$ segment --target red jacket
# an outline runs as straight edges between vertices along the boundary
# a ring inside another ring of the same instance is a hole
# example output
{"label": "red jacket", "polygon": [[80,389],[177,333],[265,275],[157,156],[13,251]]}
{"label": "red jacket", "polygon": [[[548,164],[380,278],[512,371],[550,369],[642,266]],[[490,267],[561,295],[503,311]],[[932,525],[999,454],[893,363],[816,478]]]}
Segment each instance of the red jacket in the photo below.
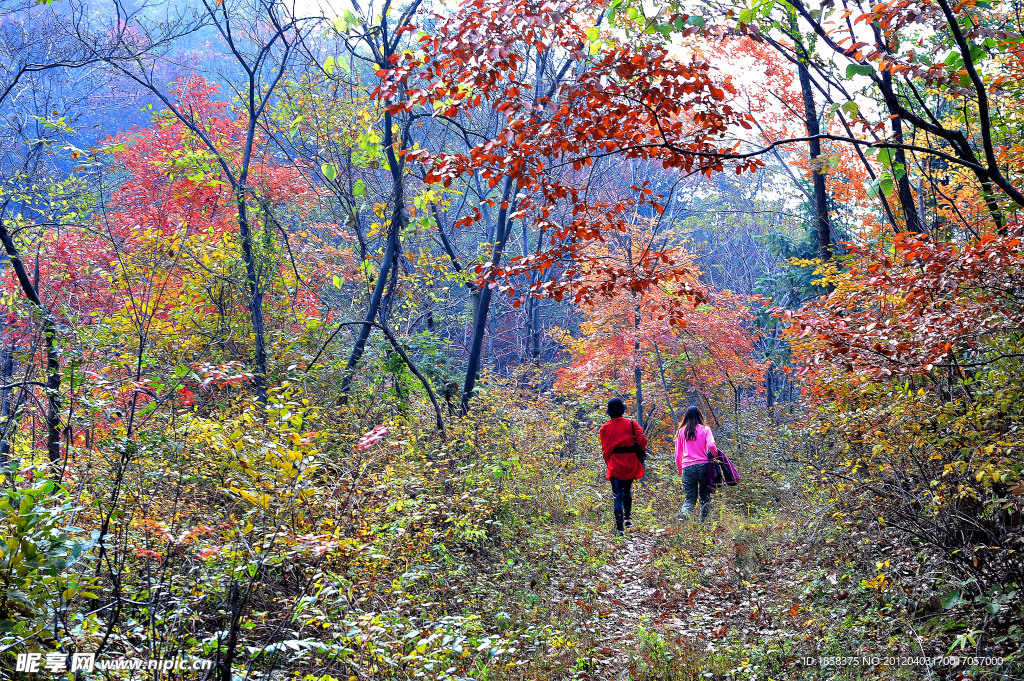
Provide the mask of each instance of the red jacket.
{"label": "red jacket", "polygon": [[633,446],[635,437],[635,443],[644,448],[647,446],[648,440],[641,427],[636,421],[620,417],[611,419],[604,424],[600,430],[600,438],[603,456],[607,466],[606,479],[615,478],[626,480],[642,478],[645,470],[634,452],[612,452],[617,447]]}

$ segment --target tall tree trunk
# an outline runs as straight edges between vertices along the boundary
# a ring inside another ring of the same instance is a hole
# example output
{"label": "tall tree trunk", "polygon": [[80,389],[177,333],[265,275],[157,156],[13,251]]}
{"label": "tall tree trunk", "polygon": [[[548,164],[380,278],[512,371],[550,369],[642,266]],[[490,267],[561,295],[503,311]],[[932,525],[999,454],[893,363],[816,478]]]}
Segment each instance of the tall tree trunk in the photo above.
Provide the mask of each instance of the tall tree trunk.
{"label": "tall tree trunk", "polygon": [[[493,289],[490,285],[484,285],[480,291],[474,310],[473,326],[469,343],[469,351],[466,374],[461,399],[461,412],[464,416],[468,411],[479,372],[482,348]],[[504,249],[511,231],[511,222],[508,218],[510,209],[515,210],[510,205],[510,198],[513,188],[512,178],[506,178],[502,194],[501,204],[495,225],[497,237],[492,254],[491,261],[495,267],[501,263]]]}
{"label": "tall tree trunk", "polygon": [[634,301],[634,357],[636,364],[634,371],[635,394],[636,410],[636,420],[643,428],[643,423],[644,412],[642,382],[643,372],[640,363],[640,333],[639,329],[641,320],[640,313],[640,306],[639,301]]}
{"label": "tall tree trunk", "polygon": [[42,316],[42,330],[46,351],[46,375],[45,392],[47,407],[45,418],[46,426],[46,444],[49,462],[56,464],[61,459],[60,417],[61,403],[60,397],[61,371],[60,355],[56,322],[48,308],[42,303],[37,287],[30,277],[5,222],[0,217],[0,239],[24,295]]}
{"label": "tall tree trunk", "polygon": [[[383,295],[396,254],[399,231],[393,221],[388,238],[382,262],[364,319],[365,322],[373,322],[378,313]],[[361,325],[354,345],[346,365],[346,372],[342,386],[342,404],[346,403],[349,395],[357,366],[364,352],[372,327],[369,323]]]}
{"label": "tall tree trunk", "polygon": [[917,208],[923,231],[928,231],[928,224],[925,201],[925,196],[924,177],[919,175],[916,188]]}
{"label": "tall tree trunk", "polygon": [[[535,366],[539,368],[541,351],[540,346],[541,336],[540,299],[528,298],[529,304],[528,308],[531,321],[530,328],[531,332],[528,342],[531,346],[530,353],[530,359]],[[538,231],[535,252],[541,251],[544,234],[544,229]],[[535,276],[538,280],[540,275],[531,272],[530,276],[531,284],[535,281]],[[526,248],[524,244],[524,256],[526,253]]]}
{"label": "tall tree trunk", "polygon": [[737,436],[737,438],[740,430],[740,415],[741,395],[740,388],[734,385],[733,384],[734,396],[734,403],[735,425]]}
{"label": "tall tree trunk", "polygon": [[643,406],[642,374],[642,370],[639,366],[634,369],[636,412],[637,421],[643,426],[644,404]]}
{"label": "tall tree trunk", "polygon": [[[909,167],[904,149],[898,147],[894,151],[893,158],[894,162],[893,175],[900,174],[896,181],[898,197],[905,220],[905,230],[909,232],[921,233],[925,232],[920,213],[917,209],[909,178]],[[890,108],[891,122],[895,142],[900,145],[904,144],[902,118]],[[882,78],[887,88],[892,88],[892,77],[890,71],[882,71]],[[902,165],[902,172],[897,168]]]}
{"label": "tall tree trunk", "polygon": [[534,300],[532,311],[533,318],[532,331],[532,340],[531,359],[534,364],[539,366],[540,360],[540,339],[541,335],[540,322],[540,305],[538,300]]}
{"label": "tall tree trunk", "polygon": [[474,321],[469,344],[469,351],[466,374],[461,399],[461,411],[462,415],[468,414],[469,406],[478,376],[480,367],[483,340],[486,329],[486,322],[493,289],[485,285],[481,291],[474,310]]}
{"label": "tall tree trunk", "polygon": [[46,347],[47,380],[45,389],[47,402],[46,424],[47,430],[47,452],[49,461],[55,464],[59,462],[61,458],[60,415],[61,403],[60,397],[61,371],[56,325],[48,310],[44,322],[43,331]]}
{"label": "tall tree trunk", "polygon": [[[531,344],[533,333],[533,324],[534,322],[533,311],[535,300],[528,292],[525,305],[524,336],[523,358],[524,362],[528,362],[532,360]],[[529,254],[528,232],[527,221],[523,220],[521,227],[522,255],[525,259]],[[532,283],[532,273],[527,275],[527,282]]]}
{"label": "tall tree trunk", "polygon": [[[906,232],[922,233],[925,231],[921,216],[917,208],[914,195],[909,181],[909,167],[904,149],[898,147],[894,154],[895,166],[902,166],[902,172],[897,180],[898,197],[905,217]],[[899,144],[903,144],[902,119],[897,115],[893,115],[891,119],[893,128],[895,141]],[[891,77],[887,70],[883,75]]]}
{"label": "tall tree trunk", "polygon": [[490,324],[488,324],[487,331],[487,358],[492,370],[496,372],[497,368],[496,360],[494,354],[494,341],[493,330]]}
{"label": "tall tree trunk", "polygon": [[394,139],[391,113],[385,109],[383,143],[393,182],[393,210],[383,259],[364,319],[365,323],[361,325],[354,345],[346,365],[346,372],[343,380],[341,402],[346,403],[349,395],[357,366],[363,354],[372,328],[371,324],[377,316],[381,302],[396,256],[400,234],[404,228],[407,220],[404,203],[403,167],[394,152]]}
{"label": "tall tree trunk", "polygon": [[666,394],[666,402],[670,412],[673,422],[673,436],[678,431],[679,427],[678,417],[673,404],[664,368],[664,365],[658,344],[652,340],[652,343],[656,352],[656,358],[658,363],[658,367],[662,384]]}
{"label": "tall tree trunk", "polygon": [[[828,210],[828,199],[824,173],[824,169],[815,165],[812,170],[813,193],[816,231],[819,257],[825,261],[830,260],[833,256],[831,226]],[[815,138],[821,133],[808,68],[802,59],[798,66],[798,72],[801,89],[808,136],[813,138],[808,142],[810,161],[820,160],[821,154],[820,140]]]}
{"label": "tall tree trunk", "polygon": [[982,195],[999,235],[1006,236],[1008,233],[1007,225],[1003,211],[995,197],[995,187],[991,180],[984,178],[980,180],[982,189]]}
{"label": "tall tree trunk", "polygon": [[255,364],[254,381],[258,399],[262,404],[267,402],[267,356],[265,340],[265,327],[263,305],[263,293],[260,268],[256,262],[252,247],[253,241],[244,193],[244,188],[239,188],[236,197],[240,237],[250,296],[249,309],[255,342]]}
{"label": "tall tree trunk", "polygon": [[[4,430],[0,435],[0,465],[7,465],[10,450],[10,422],[13,410],[11,404],[12,388],[5,388],[0,393],[0,421]],[[3,385],[9,385],[13,379],[14,369],[14,359],[13,346],[5,346],[0,354],[0,370],[2,370],[2,377]]]}
{"label": "tall tree trunk", "polygon": [[812,138],[809,142],[809,159],[812,164],[812,176],[815,223],[819,258],[826,262],[833,256],[831,225],[828,210],[828,198],[823,166],[813,164],[817,160],[820,164],[821,150],[820,140],[816,137],[821,134],[818,114],[816,110],[809,68],[810,56],[806,46],[802,43],[796,12],[789,13],[790,37],[795,41],[798,72],[798,79],[800,84],[808,137]]}

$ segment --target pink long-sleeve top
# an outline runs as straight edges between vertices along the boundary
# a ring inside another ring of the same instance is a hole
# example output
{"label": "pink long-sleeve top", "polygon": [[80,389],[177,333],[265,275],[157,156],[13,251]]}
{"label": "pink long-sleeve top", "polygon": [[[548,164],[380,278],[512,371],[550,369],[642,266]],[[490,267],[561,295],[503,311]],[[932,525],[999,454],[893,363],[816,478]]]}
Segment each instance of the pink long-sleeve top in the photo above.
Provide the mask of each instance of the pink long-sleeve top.
{"label": "pink long-sleeve top", "polygon": [[717,449],[711,429],[703,425],[697,425],[695,429],[695,438],[691,440],[685,440],[685,429],[681,427],[676,436],[675,457],[677,468],[681,474],[683,468],[692,465],[705,463],[709,461],[709,453],[717,454]]}

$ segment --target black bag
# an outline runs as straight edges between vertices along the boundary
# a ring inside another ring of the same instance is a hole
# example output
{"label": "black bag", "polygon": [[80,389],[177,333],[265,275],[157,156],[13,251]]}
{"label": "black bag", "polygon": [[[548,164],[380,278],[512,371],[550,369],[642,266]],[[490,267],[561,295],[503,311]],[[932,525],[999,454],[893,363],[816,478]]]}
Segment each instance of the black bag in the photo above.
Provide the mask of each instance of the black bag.
{"label": "black bag", "polygon": [[642,466],[644,466],[647,455],[647,450],[639,446],[636,436],[634,426],[635,422],[630,418],[631,430],[634,441],[634,445],[632,449],[636,455]]}

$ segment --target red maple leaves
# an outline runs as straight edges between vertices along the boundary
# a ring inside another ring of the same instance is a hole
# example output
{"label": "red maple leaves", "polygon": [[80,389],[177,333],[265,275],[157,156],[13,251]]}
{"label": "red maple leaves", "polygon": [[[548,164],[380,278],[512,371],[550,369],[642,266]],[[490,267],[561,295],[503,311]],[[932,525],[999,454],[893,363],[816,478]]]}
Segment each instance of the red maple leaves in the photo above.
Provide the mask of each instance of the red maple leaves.
{"label": "red maple leaves", "polygon": [[[547,238],[544,247],[499,269],[486,263],[477,268],[481,285],[533,272],[546,276],[531,276],[528,293],[562,299],[572,288],[578,302],[618,284],[640,293],[661,281],[685,281],[687,270],[672,267],[675,255],[655,249],[629,269],[607,270],[603,288],[584,290],[577,275],[584,267],[594,272],[599,264],[585,251],[609,233],[625,231],[638,215],[662,215],[665,200],[644,184],[610,198],[595,191],[590,177],[596,162],[607,157],[648,161],[689,173],[712,173],[732,166],[737,172],[750,171],[762,164],[758,159],[732,159],[738,142],[726,138],[727,129],[750,126],[749,116],[729,102],[735,90],[728,78],[716,76],[708,63],[696,57],[685,63],[656,43],[617,45],[590,55],[588,34],[599,21],[603,6],[550,2],[474,0],[449,17],[438,16],[433,34],[422,39],[420,52],[394,55],[392,69],[379,71],[385,81],[376,93],[390,102],[392,112],[446,121],[472,141],[466,150],[418,148],[404,151],[406,159],[425,164],[427,182],[448,186],[475,173],[493,189],[500,181],[512,182],[512,200],[502,203],[511,220],[524,220]],[[488,135],[472,127],[474,121],[497,113],[499,122]],[[482,219],[479,209],[455,224],[462,228]]]}
{"label": "red maple leaves", "polygon": [[1019,237],[988,234],[969,244],[936,243],[921,235],[899,234],[891,254],[861,248],[854,251],[855,264],[848,280],[826,299],[819,300],[798,313],[783,313],[784,317],[796,323],[799,335],[811,340],[804,358],[803,373],[823,371],[832,366],[873,376],[907,376],[924,374],[936,367],[961,369],[985,365],[1001,357],[1000,338],[1024,328],[1024,308],[1021,304],[1020,283],[1024,270],[1024,243]]}

